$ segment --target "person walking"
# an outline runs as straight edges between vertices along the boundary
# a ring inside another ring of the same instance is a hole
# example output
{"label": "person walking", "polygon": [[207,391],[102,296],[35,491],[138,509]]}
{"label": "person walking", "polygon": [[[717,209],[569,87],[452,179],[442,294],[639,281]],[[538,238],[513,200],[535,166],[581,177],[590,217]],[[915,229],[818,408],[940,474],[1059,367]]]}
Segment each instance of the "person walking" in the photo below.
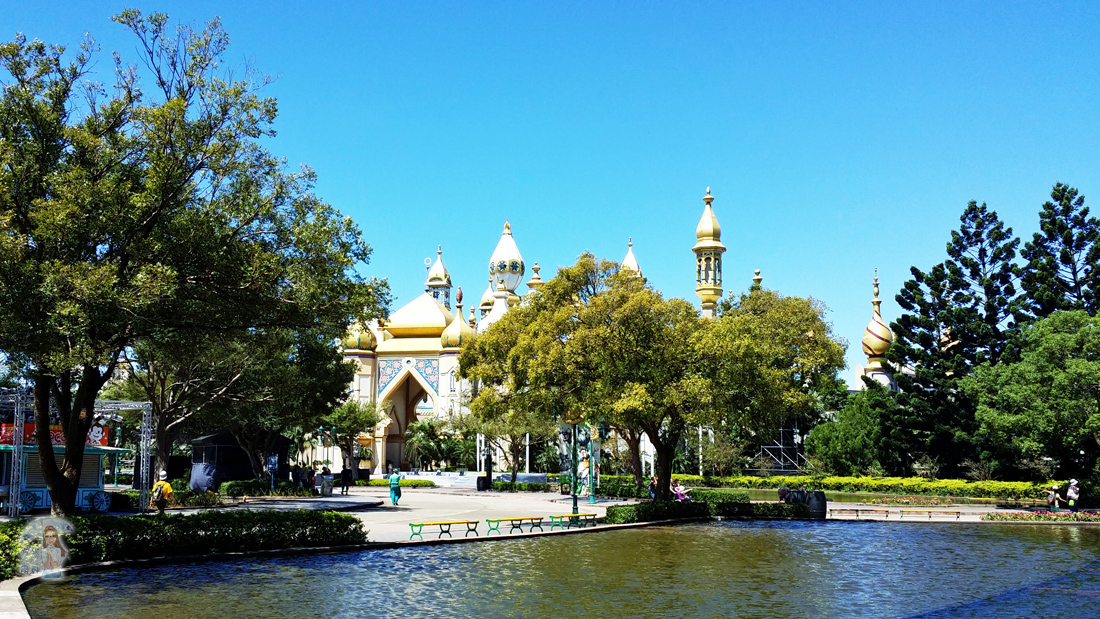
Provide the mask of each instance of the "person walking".
{"label": "person walking", "polygon": [[389,478],[390,495],[391,501],[393,506],[397,506],[398,502],[401,497],[400,480],[400,471],[396,467]]}
{"label": "person walking", "polygon": [[343,467],[341,474],[341,479],[342,485],[341,494],[345,495],[349,494],[349,488],[352,483],[352,470],[348,467]]}
{"label": "person walking", "polygon": [[1067,491],[1066,501],[1071,513],[1077,513],[1080,494],[1080,490],[1076,479],[1070,479]]}
{"label": "person walking", "polygon": [[164,515],[167,504],[169,499],[174,499],[174,495],[172,487],[167,480],[167,472],[162,470],[159,474],[159,480],[154,486],[150,498],[149,509],[156,507],[158,515]]}

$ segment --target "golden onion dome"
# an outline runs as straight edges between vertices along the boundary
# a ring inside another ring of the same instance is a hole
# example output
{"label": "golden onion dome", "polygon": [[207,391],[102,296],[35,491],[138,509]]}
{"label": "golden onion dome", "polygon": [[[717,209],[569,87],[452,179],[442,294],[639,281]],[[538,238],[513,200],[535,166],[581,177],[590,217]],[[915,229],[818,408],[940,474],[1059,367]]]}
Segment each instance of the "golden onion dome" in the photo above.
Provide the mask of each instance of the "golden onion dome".
{"label": "golden onion dome", "polygon": [[449,273],[442,261],[441,254],[441,245],[437,247],[437,258],[429,270],[426,283],[429,285],[433,284],[451,286],[451,279]]}
{"label": "golden onion dome", "polygon": [[457,311],[454,319],[443,332],[440,339],[443,348],[459,348],[474,335],[474,331],[466,321],[462,318],[462,299],[461,288],[459,288],[456,298],[456,303]]}
{"label": "golden onion dome", "polygon": [[368,329],[363,328],[357,321],[349,329],[348,335],[343,339],[342,344],[345,351],[358,350],[373,350],[377,343],[376,339],[373,333]]}
{"label": "golden onion dome", "polygon": [[881,317],[877,269],[873,287],[874,294],[873,305],[873,316],[866,328],[862,340],[862,348],[868,359],[868,368],[875,369],[882,367],[882,362],[891,345],[893,338],[892,333]]}
{"label": "golden onion dome", "polygon": [[711,205],[713,199],[708,186],[706,195],[703,199],[705,203],[705,208],[696,230],[697,242],[694,248],[713,247],[725,247],[720,243],[721,231],[719,223],[715,216]]}

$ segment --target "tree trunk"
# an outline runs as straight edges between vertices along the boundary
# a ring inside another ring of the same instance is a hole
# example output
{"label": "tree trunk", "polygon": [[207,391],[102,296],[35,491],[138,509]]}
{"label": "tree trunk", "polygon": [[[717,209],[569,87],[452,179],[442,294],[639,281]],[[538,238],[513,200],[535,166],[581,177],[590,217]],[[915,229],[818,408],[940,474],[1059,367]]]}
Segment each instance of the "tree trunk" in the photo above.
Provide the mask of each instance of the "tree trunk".
{"label": "tree trunk", "polygon": [[56,376],[35,375],[34,395],[35,441],[38,447],[41,467],[51,499],[51,510],[54,515],[75,515],[77,493],[88,431],[92,422],[95,398],[104,381],[104,376],[109,376],[114,367],[112,363],[105,374],[101,374],[98,367],[86,366],[82,368],[80,381],[73,400],[66,398],[71,388],[70,378],[62,382],[58,408],[65,441],[62,463],[58,466],[50,431],[49,405],[51,392],[59,387]]}
{"label": "tree trunk", "polygon": [[641,433],[635,430],[625,429],[620,429],[620,433],[627,445],[635,484],[639,487],[645,487],[646,484],[643,478],[642,464],[640,451]]}
{"label": "tree trunk", "polygon": [[675,441],[670,441],[666,444],[654,440],[654,436],[650,435],[651,442],[653,443],[656,453],[656,464],[658,480],[656,491],[656,500],[671,500],[671,493],[670,489],[671,483],[672,466],[675,455]]}

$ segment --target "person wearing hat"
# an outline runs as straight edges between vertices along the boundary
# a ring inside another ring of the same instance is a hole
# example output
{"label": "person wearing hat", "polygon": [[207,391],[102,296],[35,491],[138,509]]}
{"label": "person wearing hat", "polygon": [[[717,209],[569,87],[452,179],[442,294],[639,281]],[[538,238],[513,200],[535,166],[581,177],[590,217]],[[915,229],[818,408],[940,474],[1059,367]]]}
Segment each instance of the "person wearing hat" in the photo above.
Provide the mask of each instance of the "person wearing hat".
{"label": "person wearing hat", "polygon": [[1076,513],[1078,509],[1078,505],[1080,493],[1077,480],[1072,478],[1069,482],[1069,486],[1067,490],[1067,500],[1066,502],[1071,512],[1072,513]]}
{"label": "person wearing hat", "polygon": [[1056,514],[1059,510],[1058,502],[1064,502],[1058,493],[1059,487],[1056,483],[1055,485],[1052,485],[1047,498],[1049,511]]}
{"label": "person wearing hat", "polygon": [[174,499],[173,489],[167,480],[167,472],[162,470],[159,474],[159,480],[154,486],[150,498],[150,508],[155,506],[159,515],[163,515],[169,499]]}
{"label": "person wearing hat", "polygon": [[394,468],[390,477],[389,478],[390,498],[393,506],[397,506],[401,496],[400,479],[400,472],[398,468]]}

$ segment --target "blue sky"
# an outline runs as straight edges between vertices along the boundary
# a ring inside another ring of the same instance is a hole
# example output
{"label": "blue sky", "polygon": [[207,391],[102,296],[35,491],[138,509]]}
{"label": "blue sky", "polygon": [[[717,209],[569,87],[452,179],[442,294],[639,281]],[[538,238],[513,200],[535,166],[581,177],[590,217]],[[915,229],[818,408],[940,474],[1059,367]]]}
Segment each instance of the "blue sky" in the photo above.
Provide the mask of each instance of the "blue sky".
{"label": "blue sky", "polygon": [[[1100,182],[1100,3],[996,2],[950,3],[684,2],[140,3],[142,11],[164,11],[175,21],[199,24],[218,14],[233,41],[228,60],[278,77],[265,93],[278,99],[280,115],[270,150],[318,171],[317,194],[357,221],[376,253],[364,273],[389,278],[399,306],[422,292],[426,259],[440,243],[453,280],[475,303],[486,286],[488,260],[507,217],[528,267],[538,260],[544,278],[585,250],[621,261],[629,236],[644,273],[664,294],[695,300],[692,245],[707,185],[724,234],[724,288],[743,290],[758,267],[767,286],[788,295],[811,296],[827,303],[836,334],[849,341],[848,363],[865,363],[858,343],[870,315],[872,269],[878,266],[887,321],[900,313],[893,298],[914,264],[924,269],[946,258],[944,247],[969,199],[985,201],[1025,240],[1037,229],[1037,213],[1055,181],[1077,186],[1092,205]],[[102,46],[98,68],[110,71],[110,50],[135,59],[135,41],[108,17],[127,5],[90,2],[8,2],[0,13],[0,39],[21,31],[31,38],[75,45],[87,30]]]}

